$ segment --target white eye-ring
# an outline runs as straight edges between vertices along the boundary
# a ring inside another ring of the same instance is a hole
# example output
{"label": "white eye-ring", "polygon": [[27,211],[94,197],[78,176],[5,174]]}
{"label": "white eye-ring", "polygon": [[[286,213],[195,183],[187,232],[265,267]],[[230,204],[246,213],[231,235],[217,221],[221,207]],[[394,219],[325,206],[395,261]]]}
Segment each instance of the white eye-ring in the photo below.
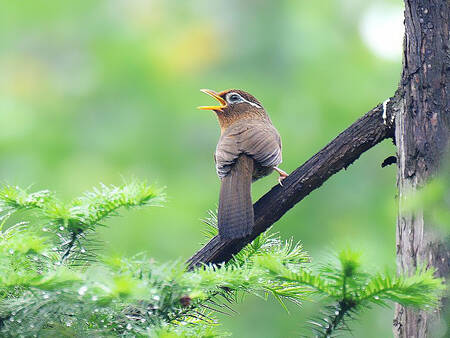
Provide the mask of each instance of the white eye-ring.
{"label": "white eye-ring", "polygon": [[226,99],[228,103],[233,104],[246,101],[238,94],[233,92],[227,94]]}
{"label": "white eye-ring", "polygon": [[247,103],[257,108],[262,108],[258,104],[251,102],[247,100],[237,93],[233,92],[231,92],[226,95],[226,99],[229,104],[235,104],[243,102]]}

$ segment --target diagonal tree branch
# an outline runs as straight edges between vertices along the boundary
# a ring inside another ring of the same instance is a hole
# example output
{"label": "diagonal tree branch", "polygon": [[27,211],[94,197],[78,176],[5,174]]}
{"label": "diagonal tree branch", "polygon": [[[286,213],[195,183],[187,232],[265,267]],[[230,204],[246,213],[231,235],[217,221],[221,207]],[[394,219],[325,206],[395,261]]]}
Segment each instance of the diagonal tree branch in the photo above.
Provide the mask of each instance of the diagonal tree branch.
{"label": "diagonal tree branch", "polygon": [[278,220],[290,209],[312,191],[318,188],[331,176],[354,162],[360,155],[385,139],[394,137],[394,118],[397,107],[397,101],[396,96],[378,105],[355,122],[315,155],[289,175],[283,182],[283,186],[278,185],[274,187],[254,204],[254,227],[252,233],[246,238],[231,240],[222,240],[219,236],[215,236],[202,248],[187,261],[189,270],[201,264],[217,264],[228,261],[246,245],[267,229]]}

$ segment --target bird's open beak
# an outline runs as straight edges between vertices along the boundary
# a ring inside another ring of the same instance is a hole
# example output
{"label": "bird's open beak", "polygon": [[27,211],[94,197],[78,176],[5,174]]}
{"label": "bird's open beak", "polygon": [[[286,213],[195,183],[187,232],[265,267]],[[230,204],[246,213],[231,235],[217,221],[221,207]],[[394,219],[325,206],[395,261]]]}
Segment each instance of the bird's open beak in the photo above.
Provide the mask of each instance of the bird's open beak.
{"label": "bird's open beak", "polygon": [[222,111],[225,106],[226,108],[227,104],[227,103],[219,94],[212,90],[206,89],[201,89],[200,91],[209,95],[216,99],[222,105],[218,106],[202,106],[198,107],[198,109],[205,110],[215,110]]}

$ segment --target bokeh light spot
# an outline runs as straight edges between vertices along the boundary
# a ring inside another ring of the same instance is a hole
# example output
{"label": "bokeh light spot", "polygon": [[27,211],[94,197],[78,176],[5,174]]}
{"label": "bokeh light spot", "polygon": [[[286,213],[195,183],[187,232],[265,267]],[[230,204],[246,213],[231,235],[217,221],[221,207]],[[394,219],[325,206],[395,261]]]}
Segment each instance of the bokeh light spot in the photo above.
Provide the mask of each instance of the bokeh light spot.
{"label": "bokeh light spot", "polygon": [[404,33],[403,18],[403,12],[402,7],[385,4],[377,4],[369,7],[363,15],[359,27],[360,34],[364,42],[371,51],[376,55],[381,58],[394,61],[398,61],[401,57],[403,33]]}

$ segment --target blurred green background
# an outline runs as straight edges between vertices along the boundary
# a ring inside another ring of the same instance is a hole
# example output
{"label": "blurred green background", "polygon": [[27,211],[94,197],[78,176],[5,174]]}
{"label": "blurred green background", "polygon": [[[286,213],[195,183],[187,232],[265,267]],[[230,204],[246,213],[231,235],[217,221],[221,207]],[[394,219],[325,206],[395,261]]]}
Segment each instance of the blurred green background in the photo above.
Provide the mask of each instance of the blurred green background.
{"label": "blurred green background", "polygon": [[[402,1],[339,0],[223,1],[112,0],[34,1],[1,1],[0,9],[0,179],[8,183],[55,190],[61,198],[72,199],[100,182],[119,184],[123,177],[135,177],[166,187],[167,201],[164,208],[153,208],[127,214],[102,231],[107,253],[131,255],[144,250],[159,261],[186,259],[197,250],[203,240],[201,219],[217,204],[219,187],[212,156],[220,132],[213,112],[196,110],[196,106],[212,103],[212,99],[199,92],[200,87],[213,89],[240,88],[248,91],[261,100],[283,138],[283,169],[291,172],[367,111],[394,93],[401,71],[401,43]],[[315,261],[323,261],[332,250],[346,246],[363,250],[368,266],[373,269],[395,268],[396,177],[395,166],[380,168],[383,159],[395,153],[394,145],[386,141],[365,154],[353,165],[333,177],[283,217],[272,229],[301,242]],[[236,337],[298,337],[307,319],[318,309],[311,303],[300,309],[290,305],[291,313],[287,314],[277,302],[248,298],[235,308],[241,315],[221,318],[224,328]],[[391,337],[392,309],[372,309],[352,324],[355,337]],[[255,200],[277,183],[275,173],[252,185]]]}

